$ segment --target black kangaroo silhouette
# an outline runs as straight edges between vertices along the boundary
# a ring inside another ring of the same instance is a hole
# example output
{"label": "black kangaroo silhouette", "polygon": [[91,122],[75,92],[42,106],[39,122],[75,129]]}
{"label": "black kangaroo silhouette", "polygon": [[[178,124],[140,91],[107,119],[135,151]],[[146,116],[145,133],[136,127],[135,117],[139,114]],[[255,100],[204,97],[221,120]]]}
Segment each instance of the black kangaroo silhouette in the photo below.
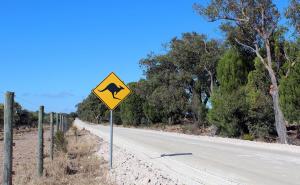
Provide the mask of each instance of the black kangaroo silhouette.
{"label": "black kangaroo silhouette", "polygon": [[118,94],[118,92],[119,92],[124,89],[122,86],[118,87],[115,83],[110,83],[105,89],[101,90],[99,90],[99,92],[103,92],[107,90],[108,90],[112,93],[112,97],[115,99],[121,100],[118,98],[114,96]]}

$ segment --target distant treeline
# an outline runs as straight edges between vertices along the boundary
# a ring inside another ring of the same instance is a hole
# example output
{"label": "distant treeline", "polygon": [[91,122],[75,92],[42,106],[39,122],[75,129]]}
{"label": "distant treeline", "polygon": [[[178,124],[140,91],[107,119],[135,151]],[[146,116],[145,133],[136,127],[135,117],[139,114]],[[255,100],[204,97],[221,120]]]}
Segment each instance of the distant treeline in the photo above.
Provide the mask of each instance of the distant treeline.
{"label": "distant treeline", "polygon": [[[37,125],[38,117],[38,112],[34,112],[30,111],[27,110],[22,108],[22,107],[19,103],[15,102],[14,105],[14,118],[13,116],[14,122],[14,126],[18,127],[19,126],[33,126]],[[2,129],[3,125],[4,108],[3,104],[0,104],[0,126]]]}
{"label": "distant treeline", "polygon": [[[183,33],[181,38],[176,37],[166,44],[166,54],[156,54],[152,53],[140,60],[140,65],[145,75],[145,79],[127,84],[135,92],[114,112],[115,123],[138,126],[160,123],[171,124],[184,124],[191,121],[199,127],[214,125],[218,128],[218,134],[233,137],[238,137],[246,134],[256,138],[275,137],[279,134],[281,142],[285,142],[286,124],[300,124],[300,40],[299,36],[300,30],[300,3],[296,0],[292,0],[290,6],[286,11],[285,17],[289,20],[289,25],[278,25],[280,15],[275,5],[269,0],[258,2],[249,0],[238,3],[240,1],[222,1],[212,0],[209,5],[204,7],[195,3],[194,7],[197,12],[211,21],[222,20],[221,29],[225,34],[225,39],[221,41],[214,39],[209,39],[206,35],[195,33]],[[87,121],[98,122],[109,119],[106,107],[91,93],[85,100],[77,105],[77,113],[80,118]],[[287,39],[287,30],[295,30],[294,34],[289,33],[289,39]]]}
{"label": "distant treeline", "polygon": [[[37,127],[38,119],[38,111],[30,111],[23,108],[22,107],[18,102],[15,102],[14,105],[14,118],[13,116],[14,123],[14,127],[24,126],[33,127]],[[4,118],[4,105],[0,103],[0,128],[3,128]],[[45,113],[44,118],[45,123],[49,123],[50,115],[49,113]],[[70,113],[68,116],[68,118],[76,118],[75,113]]]}

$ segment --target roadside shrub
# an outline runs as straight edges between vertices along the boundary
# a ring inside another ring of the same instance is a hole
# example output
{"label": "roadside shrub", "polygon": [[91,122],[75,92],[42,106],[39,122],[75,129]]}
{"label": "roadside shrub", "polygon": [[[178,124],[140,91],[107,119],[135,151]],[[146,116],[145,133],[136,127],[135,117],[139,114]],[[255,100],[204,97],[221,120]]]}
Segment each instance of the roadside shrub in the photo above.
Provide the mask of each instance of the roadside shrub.
{"label": "roadside shrub", "polygon": [[252,141],[254,140],[254,136],[253,136],[250,134],[244,134],[242,137],[243,140],[247,140]]}
{"label": "roadside shrub", "polygon": [[211,124],[215,125],[218,129],[218,133],[222,136],[234,137],[238,137],[242,135],[249,132],[246,124],[247,122],[247,118],[248,108],[246,103],[245,92],[244,88],[240,88],[230,94],[226,93],[222,93],[222,92],[218,90],[213,94],[212,98],[212,102],[213,108],[209,112],[208,117]]}
{"label": "roadside shrub", "polygon": [[199,129],[199,125],[196,123],[192,123],[194,124],[184,124],[182,127],[182,131],[184,134],[188,134],[199,135],[201,134],[201,129]]}
{"label": "roadside shrub", "polygon": [[56,150],[59,151],[66,153],[67,153],[67,145],[68,143],[66,138],[65,137],[63,132],[59,131],[55,134],[54,141],[54,145]]}
{"label": "roadside shrub", "polygon": [[133,92],[120,106],[120,117],[121,115],[122,122],[124,125],[128,125],[139,126],[141,123],[143,118],[145,117],[143,111],[143,104],[145,100],[136,92],[137,86],[138,84],[135,82],[133,82],[128,84],[131,89]]}
{"label": "roadside shrub", "polygon": [[248,129],[250,134],[256,138],[265,139],[271,137],[276,136],[276,133],[274,125],[275,120],[274,119],[274,113],[272,99],[269,93],[269,84],[271,83],[267,76],[268,75],[266,70],[259,60],[255,59],[255,70],[251,71],[248,76],[248,82],[246,86],[246,101],[248,105],[248,118],[247,123]]}
{"label": "roadside shrub", "polygon": [[[121,125],[122,123],[121,115],[120,110],[121,109],[117,108],[113,111],[113,123],[117,125]],[[110,119],[110,111],[107,111],[105,114],[106,119],[107,117],[108,123]]]}
{"label": "roadside shrub", "polygon": [[78,131],[77,127],[73,126],[71,128],[75,137],[77,143],[78,135]]}
{"label": "roadside shrub", "polygon": [[280,103],[282,107],[285,118],[289,121],[290,124],[300,124],[300,97],[299,99],[300,93],[300,87],[299,83],[300,79],[300,55],[299,53],[298,61],[292,69],[288,77],[287,78],[283,77],[280,82],[280,87],[279,85],[280,93]]}
{"label": "roadside shrub", "polygon": [[247,125],[246,125],[248,117],[248,106],[245,98],[246,94],[245,85],[247,81],[248,71],[250,70],[248,64],[236,50],[232,49],[226,52],[223,56],[219,62],[217,66],[217,79],[220,85],[219,87],[215,89],[211,97],[212,109],[210,109],[208,116],[210,123],[215,125],[218,127],[218,131],[221,136],[235,137],[239,137],[245,133],[249,133]]}

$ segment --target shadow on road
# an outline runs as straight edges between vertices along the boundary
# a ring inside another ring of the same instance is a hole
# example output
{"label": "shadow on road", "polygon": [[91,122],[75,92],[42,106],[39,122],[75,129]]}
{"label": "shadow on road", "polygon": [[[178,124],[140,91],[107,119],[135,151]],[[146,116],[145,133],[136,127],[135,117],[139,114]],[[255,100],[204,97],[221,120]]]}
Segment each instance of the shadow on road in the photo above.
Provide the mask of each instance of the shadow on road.
{"label": "shadow on road", "polygon": [[170,154],[161,154],[160,157],[166,157],[179,156],[192,155],[194,154],[191,153],[174,153]]}
{"label": "shadow on road", "polygon": [[152,159],[156,159],[166,157],[182,156],[189,156],[194,154],[190,153],[168,153],[170,154],[166,153],[168,154],[162,154],[158,157],[150,158]]}

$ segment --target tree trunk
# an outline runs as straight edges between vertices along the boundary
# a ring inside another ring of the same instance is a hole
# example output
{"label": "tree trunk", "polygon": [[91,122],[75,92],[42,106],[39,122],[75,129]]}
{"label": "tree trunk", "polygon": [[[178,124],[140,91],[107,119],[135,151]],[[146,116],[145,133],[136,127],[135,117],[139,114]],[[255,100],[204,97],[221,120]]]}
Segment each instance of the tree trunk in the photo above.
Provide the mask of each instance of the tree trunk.
{"label": "tree trunk", "polygon": [[287,139],[286,128],[283,114],[279,104],[279,91],[278,86],[274,72],[272,69],[268,69],[269,75],[271,78],[271,80],[272,84],[270,89],[270,93],[272,97],[273,102],[273,106],[275,117],[275,122],[276,130],[280,140],[280,144],[281,143],[287,144]]}
{"label": "tree trunk", "polygon": [[210,79],[210,86],[211,96],[213,94],[214,82],[212,73],[209,73]]}
{"label": "tree trunk", "polygon": [[283,113],[282,112],[279,103],[279,92],[278,85],[275,73],[272,67],[272,60],[271,55],[270,44],[268,39],[267,38],[265,42],[267,53],[267,64],[265,64],[266,69],[267,68],[271,81],[272,84],[270,88],[270,93],[272,97],[273,102],[273,106],[275,117],[275,125],[278,136],[280,140],[280,143],[287,144],[287,138],[285,122]]}
{"label": "tree trunk", "polygon": [[205,69],[207,72],[210,78],[210,95],[212,95],[214,86],[214,82],[213,73],[211,71],[206,68]]}

